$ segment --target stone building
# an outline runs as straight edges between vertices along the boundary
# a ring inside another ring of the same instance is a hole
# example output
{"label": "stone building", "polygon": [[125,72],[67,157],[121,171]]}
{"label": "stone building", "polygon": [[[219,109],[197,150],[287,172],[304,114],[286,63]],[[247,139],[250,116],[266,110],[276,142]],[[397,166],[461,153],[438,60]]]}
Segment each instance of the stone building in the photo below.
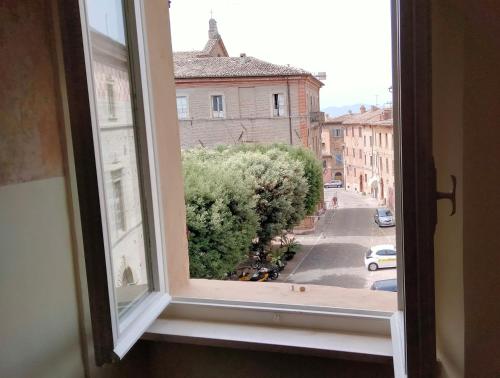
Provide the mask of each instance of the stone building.
{"label": "stone building", "polygon": [[359,113],[345,115],[341,121],[344,129],[345,186],[347,190],[353,190],[379,199],[381,204],[384,204],[394,209],[395,200],[394,169],[393,125],[392,108],[387,107],[383,109],[372,107],[369,111],[362,105]]}
{"label": "stone building", "polygon": [[344,163],[344,130],[343,121],[347,119],[350,115],[345,115],[333,118],[326,118],[322,128],[322,152],[323,174],[323,180],[325,183],[334,180],[341,180],[344,185],[345,168]]}
{"label": "stone building", "polygon": [[253,143],[269,143],[278,142],[305,146],[311,148],[319,160],[321,156],[321,126],[323,119],[323,113],[319,111],[319,91],[323,84],[310,73],[302,69],[269,63],[242,53],[236,57],[229,56],[219,33],[215,19],[210,19],[209,24],[208,41],[202,51],[174,52],[174,67],[176,84],[177,108],[180,129],[181,147],[185,149],[199,146],[214,147],[220,144]]}

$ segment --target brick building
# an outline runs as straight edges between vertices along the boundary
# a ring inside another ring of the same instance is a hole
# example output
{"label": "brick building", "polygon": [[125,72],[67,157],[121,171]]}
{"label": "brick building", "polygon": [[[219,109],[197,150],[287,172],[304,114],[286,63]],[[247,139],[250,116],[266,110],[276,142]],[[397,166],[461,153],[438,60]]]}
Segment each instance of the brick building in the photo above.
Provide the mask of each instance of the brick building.
{"label": "brick building", "polygon": [[329,182],[332,180],[340,180],[344,183],[345,168],[344,161],[344,130],[343,121],[347,119],[350,115],[345,115],[332,118],[327,117],[323,125],[321,134],[322,146],[323,178],[323,182]]}
{"label": "brick building", "polygon": [[338,117],[333,121],[341,122],[344,130],[345,185],[347,190],[353,190],[379,199],[381,203],[393,208],[395,201],[393,127],[392,108],[380,109],[373,106],[369,111],[362,105],[359,113]]}
{"label": "brick building", "polygon": [[305,146],[311,148],[319,160],[321,156],[321,126],[323,119],[323,113],[319,111],[319,91],[323,84],[310,73],[302,69],[269,63],[243,54],[237,57],[230,57],[218,32],[216,21],[210,18],[209,25],[209,39],[202,51],[174,52],[174,69],[175,73],[178,114],[182,149],[200,146],[213,147],[220,144],[251,143],[268,143],[279,142]]}

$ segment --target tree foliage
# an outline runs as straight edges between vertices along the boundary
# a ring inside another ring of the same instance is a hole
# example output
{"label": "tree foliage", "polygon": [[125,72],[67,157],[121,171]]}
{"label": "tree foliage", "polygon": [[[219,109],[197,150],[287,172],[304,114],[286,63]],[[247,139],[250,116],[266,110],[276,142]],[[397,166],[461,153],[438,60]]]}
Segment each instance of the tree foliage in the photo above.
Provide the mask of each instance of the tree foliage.
{"label": "tree foliage", "polygon": [[255,211],[255,199],[252,189],[247,180],[243,180],[238,172],[233,172],[223,165],[195,159],[184,159],[184,175],[187,225],[189,233],[188,241],[189,245],[190,271],[191,277],[223,279],[227,273],[246,257],[248,251],[257,232],[258,223]]}
{"label": "tree foliage", "polygon": [[241,261],[245,258],[252,245],[252,240],[257,241],[256,246],[261,251],[276,236],[298,224],[306,214],[313,212],[320,198],[320,190],[322,186],[321,167],[310,151],[301,148],[282,145],[240,145],[228,147],[220,147],[214,150],[200,148],[183,152],[183,161],[189,241],[190,271],[192,277],[216,278],[221,279]]}

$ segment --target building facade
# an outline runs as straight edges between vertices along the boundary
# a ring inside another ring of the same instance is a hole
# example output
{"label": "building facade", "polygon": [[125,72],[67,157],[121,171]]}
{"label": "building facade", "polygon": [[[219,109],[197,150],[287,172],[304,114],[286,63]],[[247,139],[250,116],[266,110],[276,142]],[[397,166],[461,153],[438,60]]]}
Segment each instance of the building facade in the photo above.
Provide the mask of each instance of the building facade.
{"label": "building facade", "polygon": [[394,168],[394,156],[392,108],[380,109],[372,106],[369,111],[362,105],[359,113],[347,115],[341,120],[344,130],[345,185],[347,190],[352,190],[379,199],[380,203],[394,209],[395,201]]}
{"label": "building facade", "polygon": [[333,118],[326,118],[322,128],[322,152],[323,174],[323,180],[325,183],[334,180],[340,180],[344,184],[345,169],[344,158],[344,149],[345,145],[344,140],[344,127],[342,123],[349,115],[346,115]]}
{"label": "building facade", "polygon": [[180,52],[174,53],[174,66],[176,83],[177,109],[180,129],[181,147],[185,149],[201,146],[212,147],[222,144],[253,143],[272,143],[277,142],[304,146],[313,150],[317,158],[321,159],[321,126],[324,118],[323,113],[319,111],[319,90],[323,84],[310,73],[301,69],[273,64],[242,54],[237,57],[230,57],[218,32],[216,21],[212,18],[209,22],[209,39],[204,49],[200,51]]}

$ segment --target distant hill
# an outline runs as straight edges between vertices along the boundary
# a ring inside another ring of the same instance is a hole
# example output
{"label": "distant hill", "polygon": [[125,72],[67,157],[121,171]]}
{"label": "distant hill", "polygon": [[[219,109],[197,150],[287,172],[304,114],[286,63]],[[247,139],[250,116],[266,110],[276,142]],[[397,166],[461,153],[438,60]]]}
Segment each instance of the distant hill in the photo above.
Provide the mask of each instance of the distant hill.
{"label": "distant hill", "polygon": [[[322,109],[322,111],[328,114],[332,117],[336,117],[348,113],[350,109],[353,113],[359,113],[359,109],[362,104],[352,104],[354,105],[338,106],[339,107],[333,106],[327,107]],[[367,109],[371,106],[368,104],[364,104]]]}

